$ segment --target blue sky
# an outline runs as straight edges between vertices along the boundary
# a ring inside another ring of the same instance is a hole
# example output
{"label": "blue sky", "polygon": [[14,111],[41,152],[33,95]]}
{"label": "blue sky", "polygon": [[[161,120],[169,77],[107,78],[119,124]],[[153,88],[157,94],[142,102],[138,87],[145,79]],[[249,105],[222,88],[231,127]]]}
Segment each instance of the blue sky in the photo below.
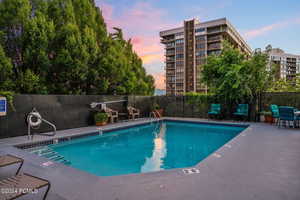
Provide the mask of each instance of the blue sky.
{"label": "blue sky", "polygon": [[252,49],[259,48],[265,48],[266,45],[270,44],[274,47],[279,47],[289,53],[300,54],[300,0],[253,0],[249,1],[245,0],[180,0],[96,0],[97,5],[103,10],[103,14],[109,27],[117,26],[122,28],[126,37],[133,39],[134,48],[141,57],[148,72],[154,75],[157,81],[157,87],[162,88],[164,76],[163,51],[163,47],[159,42],[159,31],[181,25],[185,19],[197,18],[201,21],[205,21],[225,17],[229,20],[245,39]]}

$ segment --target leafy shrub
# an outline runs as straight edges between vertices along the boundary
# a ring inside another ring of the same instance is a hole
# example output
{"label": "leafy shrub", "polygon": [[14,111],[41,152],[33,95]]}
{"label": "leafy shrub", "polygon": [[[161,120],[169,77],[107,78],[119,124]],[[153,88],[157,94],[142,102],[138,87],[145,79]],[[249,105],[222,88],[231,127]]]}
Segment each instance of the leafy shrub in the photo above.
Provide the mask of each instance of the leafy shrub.
{"label": "leafy shrub", "polygon": [[108,119],[108,115],[105,113],[101,113],[99,112],[94,115],[94,119],[96,123],[98,122],[102,123],[100,122],[106,122]]}

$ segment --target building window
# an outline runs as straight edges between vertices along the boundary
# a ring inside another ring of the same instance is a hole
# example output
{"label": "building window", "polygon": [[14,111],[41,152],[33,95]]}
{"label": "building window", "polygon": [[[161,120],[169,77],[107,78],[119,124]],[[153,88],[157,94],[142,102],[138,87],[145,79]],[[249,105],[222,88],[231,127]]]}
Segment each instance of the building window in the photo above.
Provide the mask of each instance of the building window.
{"label": "building window", "polygon": [[215,36],[211,36],[206,39],[209,41],[213,41],[222,39],[221,38],[221,36],[219,35]]}
{"label": "building window", "polygon": [[176,61],[176,66],[183,66],[184,64],[184,62],[182,61]]}
{"label": "building window", "polygon": [[178,44],[184,43],[184,40],[183,39],[179,39],[178,41],[177,39],[175,43]]}
{"label": "building window", "polygon": [[205,44],[203,43],[196,43],[196,48],[200,48],[201,49],[205,48]]}
{"label": "building window", "polygon": [[172,47],[176,46],[175,45],[174,43],[167,43],[166,46],[167,48]]}
{"label": "building window", "polygon": [[213,43],[208,45],[208,49],[212,48],[215,49],[221,48],[221,43]]}
{"label": "building window", "polygon": [[194,54],[197,56],[205,56],[205,51],[198,51]]}
{"label": "building window", "polygon": [[221,50],[214,50],[216,51],[212,51],[208,52],[208,55],[220,55],[221,54]]}
{"label": "building window", "polygon": [[180,47],[176,47],[176,51],[183,51],[184,49],[184,47],[182,46],[178,46]]}
{"label": "building window", "polygon": [[181,33],[176,33],[175,36],[180,36],[184,35],[184,32],[179,32]]}
{"label": "building window", "polygon": [[184,54],[177,54],[176,57],[177,59],[181,59],[184,58]]}
{"label": "building window", "polygon": [[179,67],[177,65],[176,70],[176,72],[179,73],[184,72],[184,70],[183,66]]}
{"label": "building window", "polygon": [[207,31],[208,33],[217,32],[221,30],[220,28],[222,27],[218,26],[216,27],[211,27],[207,29]]}
{"label": "building window", "polygon": [[205,41],[205,36],[203,35],[198,36],[194,37],[196,38],[196,41]]}
{"label": "building window", "polygon": [[195,33],[202,32],[206,31],[205,30],[205,28],[197,28],[196,30],[195,28]]}

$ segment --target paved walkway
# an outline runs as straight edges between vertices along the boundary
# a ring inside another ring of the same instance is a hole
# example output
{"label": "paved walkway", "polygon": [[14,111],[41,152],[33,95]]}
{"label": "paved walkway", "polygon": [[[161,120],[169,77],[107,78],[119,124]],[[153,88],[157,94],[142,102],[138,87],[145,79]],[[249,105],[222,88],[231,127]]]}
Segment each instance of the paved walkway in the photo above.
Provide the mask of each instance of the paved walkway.
{"label": "paved walkway", "polygon": [[[4,143],[0,144],[0,154],[11,153],[15,155],[22,156],[25,160],[23,171],[51,180],[52,188],[49,195],[49,199],[59,199],[81,200],[85,199],[94,200],[181,200],[196,200],[200,199],[211,200],[246,200],[250,199],[273,200],[300,200],[300,130],[292,129],[278,128],[273,125],[262,123],[251,123],[250,127],[243,132],[213,154],[194,167],[200,170],[200,174],[185,175],[181,169],[177,169],[143,174],[137,174],[109,177],[99,177],[56,163],[48,167],[41,167],[42,163],[48,161],[44,158],[38,157],[13,147]],[[13,175],[17,167],[8,167],[0,170],[0,178]],[[27,199],[39,199],[38,195],[33,195]],[[94,130],[96,127],[88,127],[86,131]],[[195,119],[181,119],[186,120],[203,121]]]}

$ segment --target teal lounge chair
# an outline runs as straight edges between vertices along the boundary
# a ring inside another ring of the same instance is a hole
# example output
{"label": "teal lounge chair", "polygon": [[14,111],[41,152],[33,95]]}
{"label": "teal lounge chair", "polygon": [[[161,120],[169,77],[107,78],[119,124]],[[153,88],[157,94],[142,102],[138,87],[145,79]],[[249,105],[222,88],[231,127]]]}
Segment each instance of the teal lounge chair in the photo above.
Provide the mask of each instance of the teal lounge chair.
{"label": "teal lounge chair", "polygon": [[[297,127],[300,128],[300,115],[296,115],[296,117]],[[299,109],[295,109],[295,111],[300,111]]]}
{"label": "teal lounge chair", "polygon": [[219,104],[211,104],[211,107],[209,113],[208,111],[208,115],[216,115],[214,116],[219,115],[221,114],[221,105]]}
{"label": "teal lounge chair", "polygon": [[279,117],[279,109],[277,105],[273,104],[272,105],[271,103],[270,108],[272,115],[273,118],[276,119],[276,123],[278,124],[279,120],[278,121]]}
{"label": "teal lounge chair", "polygon": [[249,107],[248,109],[248,104],[239,104],[237,108],[236,112],[233,113],[233,115],[238,116],[244,117],[248,117],[249,111],[248,113]]}
{"label": "teal lounge chair", "polygon": [[298,119],[296,116],[294,112],[295,112],[295,108],[287,106],[279,106],[279,120],[278,125],[281,126],[283,121],[284,123],[285,121],[285,127],[288,123],[288,127],[290,124],[291,121],[292,123],[292,125],[295,129]]}

